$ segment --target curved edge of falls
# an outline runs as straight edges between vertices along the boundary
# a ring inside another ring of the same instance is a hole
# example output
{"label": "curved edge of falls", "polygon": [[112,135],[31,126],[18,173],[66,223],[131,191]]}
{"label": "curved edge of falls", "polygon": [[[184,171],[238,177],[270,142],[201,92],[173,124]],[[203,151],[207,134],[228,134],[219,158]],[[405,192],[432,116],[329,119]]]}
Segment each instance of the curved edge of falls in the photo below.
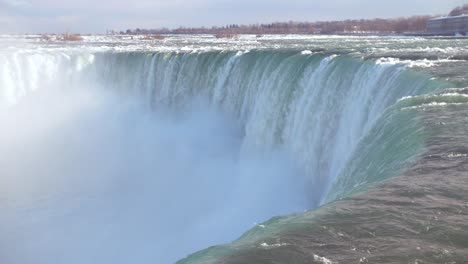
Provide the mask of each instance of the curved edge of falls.
{"label": "curved edge of falls", "polygon": [[[350,160],[349,171],[335,183],[337,195],[322,207],[307,212],[273,218],[251,229],[238,239],[229,244],[214,246],[192,254],[176,263],[270,263],[274,261],[301,263],[400,263],[425,262],[429,263],[448,262],[463,262],[468,256],[466,249],[466,239],[468,232],[464,220],[468,212],[466,204],[468,200],[468,175],[466,171],[468,164],[468,144],[466,116],[468,112],[468,88],[449,88],[433,93],[402,98],[382,116],[382,126],[377,125],[367,137],[371,138],[390,125],[387,131],[380,134],[377,138],[384,136],[393,130],[395,134],[388,143],[371,147],[361,142],[358,148],[363,155]],[[347,185],[351,186],[362,181],[367,181],[344,194],[341,189]],[[359,163],[366,164],[368,172],[358,169]],[[371,155],[377,155],[373,162],[367,161]],[[395,155],[399,148],[403,157]],[[401,125],[391,127],[393,122]]]}
{"label": "curved edge of falls", "polygon": [[[0,99],[4,104],[14,104],[23,96],[41,87],[62,84],[96,87],[96,83],[125,95],[132,94],[142,96],[155,109],[167,106],[174,108],[182,108],[198,97],[208,98],[210,102],[236,118],[244,128],[243,149],[254,148],[270,151],[279,148],[289,151],[310,176],[311,185],[329,186],[343,171],[362,139],[375,129],[377,120],[399,99],[408,96],[422,94],[448,86],[423,74],[405,70],[401,65],[375,63],[344,56],[313,54],[285,50],[281,51],[162,53],[103,53],[80,55],[61,53],[15,54],[4,55],[0,59],[7,62],[2,64],[2,87]],[[318,189],[322,202],[326,200],[323,192],[327,187]],[[386,118],[390,120],[392,113],[387,113]],[[382,120],[390,123],[394,121]]]}
{"label": "curved edge of falls", "polygon": [[[308,199],[311,208],[344,197],[365,186],[396,175],[410,161],[423,152],[427,135],[414,111],[405,111],[399,106],[406,103],[405,97],[422,95],[448,87],[450,84],[439,81],[426,74],[409,70],[400,65],[380,63],[372,60],[363,61],[355,57],[321,54],[313,54],[290,50],[270,51],[253,50],[246,52],[241,51],[170,53],[155,53],[139,52],[70,54],[57,52],[11,53],[0,54],[0,105],[4,108],[10,108],[26,98],[30,98],[43,87],[53,87],[59,90],[96,89],[116,94],[120,98],[135,97],[142,98],[146,107],[156,111],[190,111],[190,106],[200,98],[232,117],[240,124],[242,137],[239,157],[244,157],[252,151],[266,153],[280,151],[288,154],[307,176]],[[280,217],[270,221],[282,221]]]}

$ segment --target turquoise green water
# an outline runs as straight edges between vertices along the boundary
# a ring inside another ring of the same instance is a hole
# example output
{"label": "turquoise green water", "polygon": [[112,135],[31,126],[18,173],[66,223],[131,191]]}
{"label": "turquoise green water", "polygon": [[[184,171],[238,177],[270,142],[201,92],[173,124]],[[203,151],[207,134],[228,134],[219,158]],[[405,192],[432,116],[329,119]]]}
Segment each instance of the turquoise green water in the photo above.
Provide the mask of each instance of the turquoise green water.
{"label": "turquoise green water", "polygon": [[[192,255],[180,263],[204,263],[235,252],[287,229],[300,227],[331,206],[329,202],[364,191],[374,184],[398,175],[425,151],[425,143],[434,131],[427,130],[419,114],[424,108],[467,103],[467,96],[459,90],[446,88],[463,86],[466,75],[457,73],[464,69],[465,61],[452,57],[467,52],[463,42],[401,38],[331,38],[298,37],[283,38],[272,36],[258,40],[247,37],[238,41],[214,40],[204,36],[172,37],[160,44],[116,39],[101,40],[97,37],[79,45],[44,43],[28,43],[0,50],[0,109],[5,121],[11,113],[35,117],[31,132],[48,135],[54,131],[65,131],[62,144],[75,151],[86,150],[90,153],[106,153],[91,161],[107,165],[88,174],[98,178],[117,167],[119,171],[115,173],[132,184],[140,183],[148,193],[144,201],[127,198],[140,195],[138,191],[124,188],[115,194],[127,210],[133,210],[138,203],[135,220],[124,219],[110,234],[123,228],[130,244],[122,246],[121,254],[131,256],[125,250],[137,250],[131,244],[154,245],[156,249],[145,246],[141,255],[170,262],[211,245],[227,243],[253,227],[232,244],[211,248]],[[87,154],[68,160],[66,155],[60,161],[45,159],[54,172],[64,176],[64,182],[73,182],[77,176],[60,171],[62,164],[88,164]],[[70,117],[67,111],[51,109],[52,130],[47,115],[34,114],[43,108],[59,105],[63,98],[78,109]],[[9,166],[11,175],[20,174],[22,161],[20,153],[9,160],[0,160]],[[46,228],[25,224],[32,230],[48,230],[55,226],[65,226],[66,221],[50,224],[45,216]],[[87,122],[79,127],[60,127],[77,116]],[[83,128],[98,135],[97,139],[88,140],[88,133],[75,135],[74,130]],[[28,112],[27,103],[45,101],[44,105]],[[103,204],[101,210],[120,209],[99,200],[88,204]],[[185,229],[180,227],[185,220],[183,212],[195,221]],[[110,246],[107,250],[82,255],[100,254],[103,259],[113,251]],[[166,230],[169,235],[159,237],[150,230]],[[67,96],[82,91],[92,94],[84,97]],[[116,130],[119,134],[115,141],[107,141],[107,133],[114,136]],[[133,237],[132,228],[140,225],[139,236]],[[0,218],[6,227],[18,222]],[[94,233],[99,234],[106,227],[96,224]],[[43,164],[44,160],[33,157],[31,164]],[[70,245],[65,237],[54,245]],[[200,242],[196,234],[206,234],[206,241]],[[77,219],[92,217],[93,213],[86,212]],[[112,245],[104,232],[99,238]],[[48,214],[39,207],[32,214]],[[160,173],[167,164],[171,164],[169,172]],[[15,154],[20,145],[14,145],[10,148]],[[87,246],[83,240],[74,239],[81,246]],[[53,99],[49,99],[42,91],[49,91]],[[52,241],[61,234],[51,232]],[[326,209],[303,212],[321,206]],[[33,154],[43,149],[31,147]],[[232,230],[222,230],[227,222]],[[161,219],[161,226],[150,227]],[[73,253],[66,253],[65,259],[73,257]],[[10,256],[12,263],[21,258]],[[2,127],[3,131],[12,131],[11,127]],[[69,200],[81,200],[64,194]],[[258,163],[253,157],[268,161]],[[164,189],[167,180],[172,188]],[[130,134],[134,127],[142,130]],[[126,106],[137,104],[137,110]],[[45,259],[49,257],[31,250]],[[175,206],[165,204],[176,201]],[[255,224],[271,219],[262,225]],[[143,236],[148,231],[152,236]]]}

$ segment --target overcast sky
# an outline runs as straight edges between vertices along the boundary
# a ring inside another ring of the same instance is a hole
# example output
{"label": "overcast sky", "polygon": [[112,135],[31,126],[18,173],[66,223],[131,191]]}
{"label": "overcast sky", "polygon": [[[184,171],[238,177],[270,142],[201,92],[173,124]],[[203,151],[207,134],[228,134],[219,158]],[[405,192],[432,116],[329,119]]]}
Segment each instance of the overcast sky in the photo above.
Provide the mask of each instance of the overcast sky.
{"label": "overcast sky", "polygon": [[106,29],[124,30],[128,28],[148,28],[188,26],[206,26],[230,24],[235,23],[239,24],[262,23],[293,20],[298,21],[308,21],[331,20],[355,18],[393,17],[426,14],[446,14],[454,7],[468,2],[468,0],[112,0],[111,0],[0,0],[0,33],[38,33],[55,32],[104,33]]}

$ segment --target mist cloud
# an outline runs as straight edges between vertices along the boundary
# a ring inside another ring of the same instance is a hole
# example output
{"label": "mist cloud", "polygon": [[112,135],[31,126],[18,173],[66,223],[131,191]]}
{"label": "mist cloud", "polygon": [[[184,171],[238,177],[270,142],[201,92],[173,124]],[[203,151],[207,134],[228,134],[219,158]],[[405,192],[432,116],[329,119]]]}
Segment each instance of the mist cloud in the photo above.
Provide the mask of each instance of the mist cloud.
{"label": "mist cloud", "polygon": [[301,211],[309,207],[305,187],[306,177],[281,153],[262,155],[251,152],[246,155],[241,153],[242,132],[235,122],[217,110],[196,101],[186,111],[178,112],[168,111],[152,112],[138,99],[123,99],[96,87],[72,89],[42,87],[36,92],[23,98],[14,106],[0,110],[0,212],[0,262],[9,264],[64,263],[170,263],[188,254],[212,245],[228,242],[238,237],[257,222],[265,221],[272,216]]}

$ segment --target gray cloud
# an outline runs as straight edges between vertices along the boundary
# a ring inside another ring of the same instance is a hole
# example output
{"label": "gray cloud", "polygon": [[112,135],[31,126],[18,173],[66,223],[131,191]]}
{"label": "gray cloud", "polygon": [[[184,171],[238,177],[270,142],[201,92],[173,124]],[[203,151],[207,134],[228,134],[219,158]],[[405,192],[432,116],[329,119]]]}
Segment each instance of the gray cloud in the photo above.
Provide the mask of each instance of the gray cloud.
{"label": "gray cloud", "polygon": [[66,31],[81,32],[103,32],[107,29],[122,29],[139,27],[143,28],[222,25],[233,23],[262,23],[288,20],[309,21],[356,18],[390,17],[407,16],[417,14],[445,14],[453,7],[467,2],[467,0],[394,0],[390,1],[382,0],[298,0],[283,1],[275,0],[239,0],[235,1],[229,0],[170,0],[135,0],[131,1],[125,0],[67,0],[0,0],[0,21],[2,25],[0,32],[62,32]]}

